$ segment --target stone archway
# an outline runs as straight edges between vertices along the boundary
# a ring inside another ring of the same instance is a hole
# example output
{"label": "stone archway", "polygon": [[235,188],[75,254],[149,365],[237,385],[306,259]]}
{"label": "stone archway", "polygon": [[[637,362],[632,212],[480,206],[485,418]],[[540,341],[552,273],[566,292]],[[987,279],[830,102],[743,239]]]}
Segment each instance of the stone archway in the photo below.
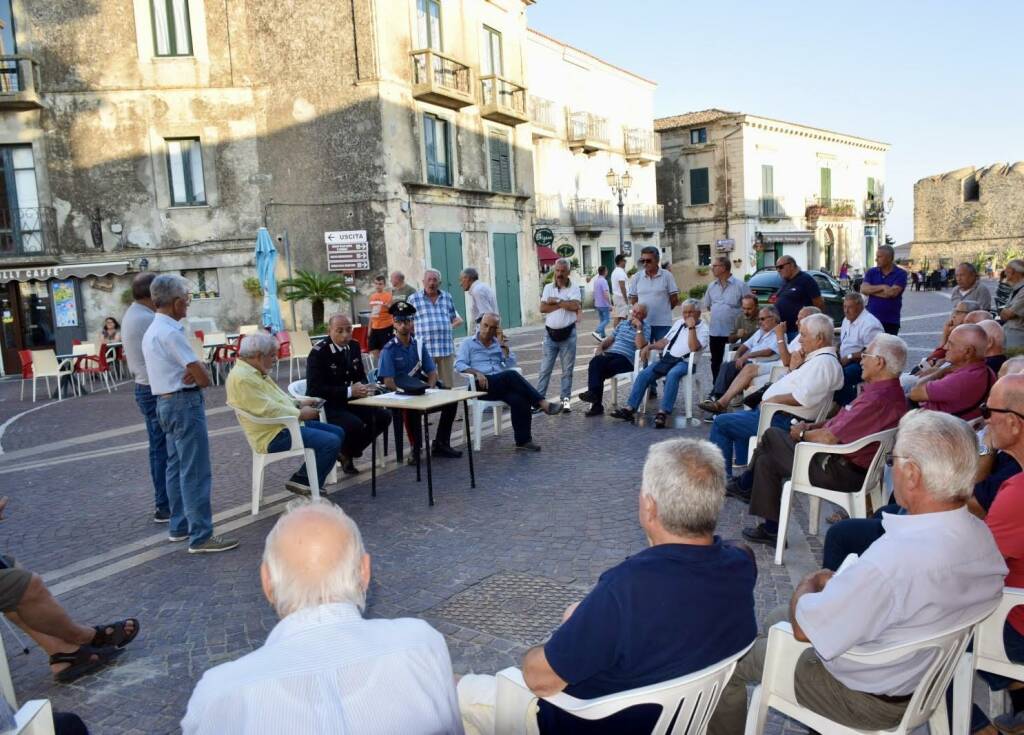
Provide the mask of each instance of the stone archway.
{"label": "stone archway", "polygon": [[832,273],[836,273],[834,260],[836,253],[836,238],[831,226],[825,228],[823,247],[823,262],[820,266],[826,271]]}

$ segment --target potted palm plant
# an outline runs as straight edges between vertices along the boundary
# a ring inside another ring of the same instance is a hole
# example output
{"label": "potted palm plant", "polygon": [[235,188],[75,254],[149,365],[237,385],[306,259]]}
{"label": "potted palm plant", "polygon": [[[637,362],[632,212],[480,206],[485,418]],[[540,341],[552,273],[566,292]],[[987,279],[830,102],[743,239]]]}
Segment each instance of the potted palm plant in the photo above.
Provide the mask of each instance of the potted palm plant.
{"label": "potted palm plant", "polygon": [[292,301],[310,300],[312,308],[312,320],[314,324],[322,324],[324,320],[324,301],[349,301],[355,293],[345,285],[341,276],[334,274],[328,274],[299,270],[294,277],[281,281],[282,296],[285,300]]}

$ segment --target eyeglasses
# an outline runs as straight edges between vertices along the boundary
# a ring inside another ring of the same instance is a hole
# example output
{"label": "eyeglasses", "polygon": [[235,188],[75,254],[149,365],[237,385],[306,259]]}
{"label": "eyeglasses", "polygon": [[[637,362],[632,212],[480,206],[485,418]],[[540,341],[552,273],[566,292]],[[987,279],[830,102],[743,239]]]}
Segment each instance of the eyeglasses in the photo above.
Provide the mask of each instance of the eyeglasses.
{"label": "eyeglasses", "polygon": [[1002,408],[993,408],[988,406],[987,403],[982,403],[979,407],[979,411],[982,418],[986,420],[990,419],[993,413],[1003,413],[1012,414],[1024,420],[1024,415],[1014,410]]}
{"label": "eyeglasses", "polygon": [[894,454],[890,453],[890,454],[886,456],[885,463],[887,466],[892,467],[894,466],[894,460],[899,459],[909,459],[909,457]]}
{"label": "eyeglasses", "polygon": [[881,359],[881,356],[873,353],[863,352],[861,354],[861,358],[869,357]]}
{"label": "eyeglasses", "polygon": [[642,258],[641,258],[636,261],[640,264],[646,264],[652,262],[650,259]]}
{"label": "eyeglasses", "polygon": [[758,317],[758,321],[761,321],[772,320],[775,318],[771,316],[760,316],[762,317]]}

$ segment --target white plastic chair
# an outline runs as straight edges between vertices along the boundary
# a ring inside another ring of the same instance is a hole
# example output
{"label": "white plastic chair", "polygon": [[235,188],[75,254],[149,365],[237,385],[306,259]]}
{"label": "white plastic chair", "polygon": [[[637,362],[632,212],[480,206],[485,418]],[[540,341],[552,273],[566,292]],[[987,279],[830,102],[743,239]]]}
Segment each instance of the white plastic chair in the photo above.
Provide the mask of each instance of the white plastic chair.
{"label": "white plastic chair", "polygon": [[[642,364],[640,357],[640,350],[636,349],[634,354],[632,371],[617,374],[611,378],[611,397],[613,406],[618,407],[618,390],[619,382],[622,381],[631,386],[639,373],[646,365]],[[652,352],[657,353],[657,351]]]}
{"label": "white plastic chair", "polygon": [[241,325],[238,330],[239,335],[242,336],[250,335],[258,333],[260,329],[259,325],[252,324],[250,325]]}
{"label": "white plastic chair", "polygon": [[793,406],[776,403],[769,401],[761,403],[757,433],[748,440],[748,461],[752,457],[761,437],[770,426],[775,413],[784,412],[813,423],[823,421],[832,405],[832,394],[831,393],[819,404],[808,406]]}
{"label": "white plastic chair", "polygon": [[[813,536],[819,533],[820,501],[824,499],[844,509],[850,518],[867,518],[867,499],[871,498],[872,508],[876,510],[882,507],[882,475],[884,467],[884,459],[892,449],[898,429],[893,428],[866,436],[848,444],[833,445],[807,442],[796,443],[791,478],[784,483],[781,500],[778,535],[774,560],[776,565],[781,565],[790,513],[795,493],[809,494],[809,531]],[[854,492],[844,492],[813,486],[809,477],[811,459],[818,453],[846,456],[853,454],[876,442],[878,446],[860,489]]]}
{"label": "white plastic chair", "polygon": [[[488,409],[492,409],[493,419],[493,428],[494,436],[500,436],[502,420],[502,411],[506,404],[502,401],[490,401],[477,398],[470,400],[470,405],[472,428],[473,451],[480,451],[482,435],[483,414]],[[477,391],[475,375],[468,373],[461,373],[467,382],[468,391]],[[522,369],[513,366],[512,370],[522,374]]]}
{"label": "white plastic chair", "polygon": [[[972,652],[965,652],[954,679],[953,714],[953,733],[969,732],[974,676],[975,671],[985,671],[1001,675],[1017,681],[1024,681],[1024,664],[1009,662],[1003,641],[1003,632],[1007,617],[1013,608],[1024,604],[1024,588],[1005,588],[1001,602],[991,614],[976,627]],[[1006,690],[996,691],[990,689],[989,716],[994,717],[1007,711]]]}
{"label": "white plastic chair", "polygon": [[0,693],[15,712],[15,718],[17,725],[14,730],[5,731],[5,735],[54,735],[55,731],[51,703],[47,700],[32,700],[26,703],[19,709],[17,703],[5,650],[2,640],[0,640]]}
{"label": "white plastic chair", "polygon": [[[287,391],[291,397],[299,401],[307,399],[314,399],[314,397],[306,395],[307,385],[307,379],[291,382],[287,387]],[[327,483],[333,484],[337,482],[337,463],[336,461],[326,479]],[[326,417],[325,409],[322,406],[319,410],[319,420],[324,423],[328,423]]]}
{"label": "white plastic chair", "polygon": [[310,337],[306,331],[295,331],[290,333],[290,353],[288,358],[289,372],[289,382],[293,381],[293,366],[297,366],[299,360],[306,360],[313,347]]}
{"label": "white plastic chair", "polygon": [[[936,654],[909,702],[902,720],[895,729],[884,731],[885,735],[907,735],[926,722],[932,735],[949,735],[945,698],[947,688],[955,673],[958,663],[979,620],[975,620],[960,627],[930,638],[871,652],[849,651],[841,657],[846,660],[868,665],[883,665],[895,662],[925,649],[934,649]],[[865,735],[883,732],[853,729],[839,724],[800,705],[795,695],[794,672],[799,656],[811,645],[795,640],[789,622],[780,622],[770,629],[761,684],[755,688],[748,711],[745,735],[758,735],[764,731],[768,710],[772,708],[810,728],[829,735]]]}
{"label": "white plastic chair", "polygon": [[[656,684],[583,701],[562,692],[543,699],[547,702],[577,717],[591,721],[603,719],[628,708],[644,704],[655,704],[661,706],[661,713],[651,735],[703,735],[716,707],[722,690],[732,675],[738,660],[749,651],[749,647],[724,660],[697,672]],[[536,719],[528,716],[532,705],[538,698],[527,688],[520,669],[511,667],[497,673],[496,722],[495,732],[504,735],[524,735],[537,732]]]}
{"label": "white plastic chair", "polygon": [[274,462],[295,457],[304,457],[309,484],[313,498],[321,497],[314,450],[305,448],[302,440],[298,418],[293,416],[274,418],[265,418],[252,415],[236,407],[232,406],[238,418],[257,424],[284,426],[289,432],[291,437],[291,449],[282,452],[260,453],[253,448],[252,493],[252,515],[258,514],[262,498],[265,467]]}
{"label": "white plastic chair", "polygon": [[36,380],[44,377],[47,391],[49,394],[49,377],[55,377],[57,381],[58,400],[62,400],[62,379],[66,377],[71,381],[72,391],[75,391],[74,382],[73,360],[69,359],[58,361],[55,353],[52,349],[32,350],[32,392],[33,404],[36,400]]}
{"label": "white plastic chair", "polygon": [[[687,356],[688,370],[681,382],[681,389],[684,395],[685,409],[685,417],[689,423],[695,426],[701,424],[700,420],[693,417],[693,406],[696,378],[696,364],[701,352],[693,351]],[[651,388],[647,388],[642,398],[639,407],[639,413],[646,414],[648,397]],[[660,351],[652,349],[649,354],[648,366],[657,362],[661,355]],[[660,384],[663,391],[665,378],[660,376],[654,383]],[[637,367],[638,361],[638,355],[634,362],[634,377],[640,373]]]}

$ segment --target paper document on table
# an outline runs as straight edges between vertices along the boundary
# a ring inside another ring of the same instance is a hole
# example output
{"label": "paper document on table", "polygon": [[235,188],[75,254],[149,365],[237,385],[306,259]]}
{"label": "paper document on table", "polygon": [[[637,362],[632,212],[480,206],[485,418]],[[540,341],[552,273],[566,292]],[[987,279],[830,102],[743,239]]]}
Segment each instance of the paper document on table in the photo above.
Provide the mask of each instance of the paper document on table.
{"label": "paper document on table", "polygon": [[386,394],[382,397],[400,399],[402,400],[415,398],[416,396],[409,394],[397,392]]}
{"label": "paper document on table", "polygon": [[444,389],[434,388],[427,388],[425,392],[428,394],[438,393],[442,391]]}

